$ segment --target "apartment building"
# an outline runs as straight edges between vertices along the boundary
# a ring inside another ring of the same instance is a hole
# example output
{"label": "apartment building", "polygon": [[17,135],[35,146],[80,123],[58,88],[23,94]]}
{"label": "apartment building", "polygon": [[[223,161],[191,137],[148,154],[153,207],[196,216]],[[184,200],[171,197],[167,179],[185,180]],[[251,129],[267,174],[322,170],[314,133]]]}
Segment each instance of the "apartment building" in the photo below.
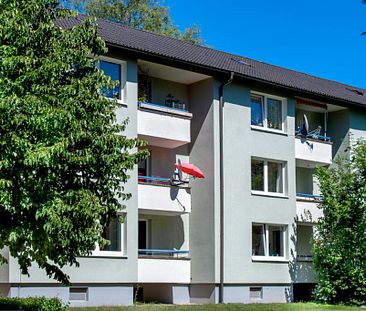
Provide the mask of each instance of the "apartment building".
{"label": "apartment building", "polygon": [[[310,241],[314,225],[322,214],[317,205],[321,198],[313,170],[318,166],[329,166],[337,155],[349,155],[349,148],[354,140],[366,136],[366,99],[365,90],[263,63],[243,57],[137,30],[99,19],[100,34],[109,45],[109,54],[102,57],[101,68],[115,80],[121,81],[117,92],[121,107],[117,112],[118,120],[130,119],[126,135],[147,140],[151,156],[134,169],[126,188],[133,196],[127,203],[124,224],[113,222],[105,233],[111,244],[103,250],[97,246],[91,257],[79,258],[80,266],[66,269],[71,278],[72,287],[63,287],[47,277],[44,272],[35,266],[31,268],[29,277],[21,275],[16,260],[9,256],[6,249],[1,252],[9,259],[9,263],[0,267],[0,294],[11,297],[40,296],[57,296],[72,306],[131,305],[135,297],[148,301],[158,301],[172,303],[219,303],[286,302],[305,298],[316,281],[312,265]],[[170,180],[178,160],[195,164],[204,172],[206,178],[192,180],[187,184],[172,186]],[[75,19],[60,21],[60,26],[69,28],[86,18],[82,15]]]}

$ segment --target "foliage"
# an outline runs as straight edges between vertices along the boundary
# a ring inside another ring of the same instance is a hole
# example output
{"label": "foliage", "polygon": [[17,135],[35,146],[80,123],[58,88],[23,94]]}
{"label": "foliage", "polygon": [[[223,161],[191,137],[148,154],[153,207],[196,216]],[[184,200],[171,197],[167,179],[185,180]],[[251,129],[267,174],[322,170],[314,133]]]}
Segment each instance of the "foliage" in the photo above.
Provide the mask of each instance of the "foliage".
{"label": "foliage", "polygon": [[66,311],[66,306],[62,304],[58,298],[43,298],[45,297],[37,298],[8,298],[0,297],[0,310],[11,310],[34,311]]}
{"label": "foliage", "polygon": [[[46,271],[47,275],[68,284],[68,277],[60,270],[67,265],[78,265],[77,257],[88,255],[97,242],[102,245],[107,242],[101,236],[104,228],[113,219],[120,217],[118,213],[123,207],[122,201],[129,198],[122,185],[127,181],[129,170],[147,154],[143,152],[132,153],[142,143],[135,139],[129,139],[122,135],[127,122],[117,125],[115,112],[119,107],[117,100],[106,99],[101,93],[102,88],[112,88],[116,85],[95,66],[97,59],[89,56],[107,52],[105,44],[97,35],[97,30],[91,19],[66,31],[54,25],[55,19],[68,17],[76,14],[60,8],[57,0],[0,0],[0,134],[0,249],[8,247],[11,255],[18,260],[22,273],[26,274],[33,261]],[[3,263],[6,259],[0,256]]]}
{"label": "foliage", "polygon": [[319,180],[321,191],[324,199],[320,205],[324,212],[324,216],[317,226],[317,231],[314,241],[314,266],[317,272],[318,282],[316,289],[316,297],[319,301],[329,303],[340,303],[361,305],[366,303],[366,262],[365,258],[366,250],[366,142],[359,141],[352,151],[350,160],[342,159],[338,160],[335,167],[330,169],[322,168],[318,169],[316,174]]}
{"label": "foliage", "polygon": [[137,29],[149,31],[179,39],[181,39],[191,43],[202,45],[203,43],[201,36],[199,27],[196,25],[187,28],[182,32],[173,23],[169,14],[169,8],[161,5],[159,0],[66,0],[65,3],[73,8],[92,16],[111,20],[112,21],[119,22]]}

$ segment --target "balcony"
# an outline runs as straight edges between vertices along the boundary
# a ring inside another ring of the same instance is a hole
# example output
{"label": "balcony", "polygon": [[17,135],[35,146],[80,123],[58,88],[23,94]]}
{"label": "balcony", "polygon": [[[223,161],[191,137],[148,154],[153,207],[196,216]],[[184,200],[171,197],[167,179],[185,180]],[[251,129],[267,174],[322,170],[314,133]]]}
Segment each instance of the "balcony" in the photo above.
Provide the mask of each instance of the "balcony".
{"label": "balcony", "polygon": [[159,105],[148,103],[139,102],[138,119],[138,132],[139,138],[148,141],[149,145],[172,149],[190,143],[191,139],[190,134],[190,126],[192,114],[182,108],[184,107],[172,105],[171,107],[163,105]]}
{"label": "balcony", "polygon": [[186,284],[190,282],[190,278],[191,264],[190,260],[186,258],[179,259],[175,258],[138,258],[138,283],[182,283]]}
{"label": "balcony", "polygon": [[322,140],[310,138],[296,137],[295,140],[295,156],[297,160],[298,160],[308,167],[322,166],[332,164],[332,143],[327,140]]}
{"label": "balcony", "polygon": [[138,206],[140,211],[146,214],[157,214],[178,215],[184,213],[191,213],[191,195],[189,187],[179,187],[170,185],[170,179],[152,176],[139,176],[138,193]]}
{"label": "balcony", "polygon": [[322,198],[320,195],[307,194],[303,193],[297,193],[296,196],[296,213],[297,221],[301,222],[316,223],[322,216],[323,218],[323,212],[322,210],[318,208],[318,204],[321,202]]}

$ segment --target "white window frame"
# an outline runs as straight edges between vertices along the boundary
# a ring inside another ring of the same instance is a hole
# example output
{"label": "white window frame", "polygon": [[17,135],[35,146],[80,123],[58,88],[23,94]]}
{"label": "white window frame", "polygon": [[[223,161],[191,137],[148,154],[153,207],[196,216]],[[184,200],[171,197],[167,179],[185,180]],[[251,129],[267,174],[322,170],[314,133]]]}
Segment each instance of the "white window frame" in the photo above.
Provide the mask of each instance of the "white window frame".
{"label": "white window frame", "polygon": [[[263,232],[264,238],[264,256],[256,255],[252,255],[252,260],[255,261],[263,261],[284,262],[288,262],[288,225],[284,224],[262,223],[258,223],[254,222],[253,224],[252,222],[252,229],[254,225],[258,226],[260,225],[264,227],[264,234]],[[269,227],[271,226],[278,226],[282,228],[283,255],[284,256],[270,256],[269,253]],[[251,236],[251,243],[253,243],[253,237]],[[253,231],[251,228],[251,235],[252,235]],[[253,250],[253,248],[250,249]]]}
{"label": "white window frame", "polygon": [[[117,99],[117,102],[124,105],[127,105],[127,94],[126,90],[127,84],[127,78],[126,80],[127,74],[127,62],[123,60],[113,58],[105,56],[100,56],[99,59],[100,61],[104,61],[119,65],[120,65],[120,90],[119,99]],[[100,70],[100,62],[98,62],[98,67]]]}
{"label": "white window frame", "polygon": [[[255,96],[259,96],[263,98],[263,103],[262,101],[263,109],[263,126],[253,125],[251,123],[251,117],[250,120],[251,128],[257,130],[275,133],[278,133],[287,134],[286,122],[287,114],[287,98],[277,96],[269,94],[254,91],[250,93],[250,99],[252,95]],[[281,130],[270,128],[268,127],[267,108],[267,100],[269,99],[273,99],[281,101],[282,105],[282,128]],[[251,98],[250,101],[251,103]]]}
{"label": "white window frame", "polygon": [[[274,196],[278,196],[285,197],[286,195],[286,169],[287,163],[284,161],[270,159],[266,159],[257,157],[251,157],[251,164],[253,159],[254,160],[263,161],[263,166],[264,164],[263,171],[264,189],[263,191],[259,190],[255,190],[251,189],[251,193],[254,194],[261,195]],[[268,191],[268,162],[277,163],[277,164],[281,164],[282,168],[281,167],[282,179],[282,192],[272,192]],[[251,188],[252,186],[252,182],[250,182]]]}
{"label": "white window frame", "polygon": [[119,223],[120,227],[120,251],[114,251],[100,250],[100,246],[97,242],[95,248],[92,252],[92,256],[109,257],[124,257],[126,256],[127,246],[127,215],[128,214],[124,213],[122,215],[124,216],[125,220],[123,223]]}

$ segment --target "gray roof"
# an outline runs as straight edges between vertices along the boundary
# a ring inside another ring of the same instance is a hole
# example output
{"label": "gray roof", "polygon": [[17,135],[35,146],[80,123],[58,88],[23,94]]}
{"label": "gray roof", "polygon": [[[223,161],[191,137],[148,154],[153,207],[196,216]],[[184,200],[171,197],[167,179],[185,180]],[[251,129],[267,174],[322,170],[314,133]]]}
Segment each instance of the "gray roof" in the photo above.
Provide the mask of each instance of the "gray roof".
{"label": "gray roof", "polygon": [[[99,35],[109,44],[137,52],[146,53],[153,56],[162,57],[196,66],[204,67],[210,70],[221,72],[231,72],[249,79],[253,79],[304,92],[333,99],[338,101],[352,103],[358,105],[366,106],[366,90],[291,70],[261,62],[255,60],[206,47],[192,44],[179,40],[145,31],[138,30],[116,23],[101,19],[98,19]],[[79,23],[87,17],[81,14],[76,18],[63,19],[56,22],[58,25],[64,28],[69,28]]]}

